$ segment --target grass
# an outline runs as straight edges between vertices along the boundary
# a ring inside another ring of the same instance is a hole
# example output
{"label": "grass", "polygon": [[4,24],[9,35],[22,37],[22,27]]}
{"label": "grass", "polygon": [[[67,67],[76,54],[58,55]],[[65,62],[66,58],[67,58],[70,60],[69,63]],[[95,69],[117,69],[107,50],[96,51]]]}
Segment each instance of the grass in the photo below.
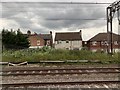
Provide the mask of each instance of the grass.
{"label": "grass", "polygon": [[99,60],[104,63],[108,61],[110,62],[108,63],[120,63],[119,59],[120,53],[115,53],[112,57],[109,55],[105,53],[95,52],[93,52],[85,50],[65,50],[59,49],[55,50],[57,49],[52,49],[44,47],[45,48],[39,49],[31,49],[15,50],[7,50],[3,51],[2,56],[2,61],[13,62],[20,62],[24,61],[33,62],[39,62],[41,60]]}

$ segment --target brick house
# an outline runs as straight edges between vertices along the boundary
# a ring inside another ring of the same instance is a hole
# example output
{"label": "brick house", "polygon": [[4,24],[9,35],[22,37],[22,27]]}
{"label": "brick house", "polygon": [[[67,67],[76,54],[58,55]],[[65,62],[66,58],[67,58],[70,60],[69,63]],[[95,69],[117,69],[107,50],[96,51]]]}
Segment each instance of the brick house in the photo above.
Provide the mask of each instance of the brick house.
{"label": "brick house", "polygon": [[52,31],[50,31],[50,34],[41,34],[41,36],[44,40],[44,45],[47,46],[53,47],[53,40],[52,35]]}
{"label": "brick house", "polygon": [[70,49],[68,50],[79,49],[79,51],[82,47],[82,41],[81,30],[78,32],[66,32],[56,33],[55,36],[55,48],[58,49]]}
{"label": "brick house", "polygon": [[[99,50],[107,52],[107,51],[111,52],[110,49],[111,48],[110,43],[110,33],[108,34],[108,33],[100,33],[96,35],[87,41],[85,41],[83,42],[83,46],[88,48],[90,50],[95,52],[95,51]],[[113,41],[112,39],[113,43],[112,45],[113,47],[113,51],[116,52],[120,52],[120,40],[117,38],[120,38],[120,35],[114,33],[112,34],[113,38]],[[108,39],[109,38],[109,40],[109,41],[108,43]],[[108,38],[108,35],[109,35],[109,36],[109,37]]]}
{"label": "brick house", "polygon": [[36,34],[31,34],[31,32],[29,31],[27,32],[29,43],[30,41],[30,47],[28,48],[41,48],[45,46],[52,47],[53,43],[52,37],[52,33],[50,30],[50,34],[38,34],[34,33]]}

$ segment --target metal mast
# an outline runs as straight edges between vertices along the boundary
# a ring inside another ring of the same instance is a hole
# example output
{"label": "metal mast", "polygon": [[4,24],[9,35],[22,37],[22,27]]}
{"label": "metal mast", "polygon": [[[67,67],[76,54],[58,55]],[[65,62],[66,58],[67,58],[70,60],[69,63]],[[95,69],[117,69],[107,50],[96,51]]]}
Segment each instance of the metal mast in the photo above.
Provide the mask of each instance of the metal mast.
{"label": "metal mast", "polygon": [[112,56],[113,52],[113,36],[112,33],[113,35],[112,31],[113,33],[112,24],[113,18],[115,13],[117,12],[118,17],[117,15],[119,23],[120,26],[119,12],[120,6],[120,0],[118,1],[116,1],[107,7],[107,32],[108,36],[107,34],[108,38],[107,36],[108,45],[108,49],[107,47],[108,54],[109,52]]}

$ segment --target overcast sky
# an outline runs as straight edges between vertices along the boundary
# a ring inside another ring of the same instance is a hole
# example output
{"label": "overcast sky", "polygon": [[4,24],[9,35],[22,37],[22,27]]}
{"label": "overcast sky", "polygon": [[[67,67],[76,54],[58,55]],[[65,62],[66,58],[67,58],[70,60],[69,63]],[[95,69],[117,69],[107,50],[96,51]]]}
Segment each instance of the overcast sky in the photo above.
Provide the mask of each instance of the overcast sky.
{"label": "overcast sky", "polygon": [[[112,3],[115,1],[113,0],[2,0],[0,7],[0,12],[2,12],[2,14],[0,20],[0,29],[6,28],[7,29],[11,29],[17,30],[19,27],[24,34],[25,32],[26,34],[27,30],[31,30],[32,32],[41,33],[49,33],[49,31],[53,31],[53,35],[55,35],[55,32],[65,32],[69,31],[72,32],[76,32],[80,30],[82,30],[82,34],[83,40],[87,40],[94,36],[96,34],[101,32],[105,32],[107,31],[106,26],[106,7],[110,5],[108,4],[104,5],[100,4],[96,4],[92,5],[88,4],[48,4],[39,3],[42,2],[65,2],[90,2],[101,3],[99,2],[106,3]],[[118,31],[118,23],[116,19],[114,19],[113,22],[113,32],[117,33]],[[91,20],[94,19],[96,20]]]}

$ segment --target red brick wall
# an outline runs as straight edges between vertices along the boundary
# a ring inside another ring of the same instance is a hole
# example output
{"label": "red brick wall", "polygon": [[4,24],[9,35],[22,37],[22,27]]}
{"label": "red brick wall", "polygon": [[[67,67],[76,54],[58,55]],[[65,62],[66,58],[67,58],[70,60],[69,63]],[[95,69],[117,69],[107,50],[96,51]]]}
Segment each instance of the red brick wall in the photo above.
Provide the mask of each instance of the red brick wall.
{"label": "red brick wall", "polygon": [[[34,35],[30,35],[32,36],[29,36],[28,40],[30,41],[30,45],[33,46],[44,46],[44,41],[40,36]],[[40,45],[37,45],[37,40],[40,40]]]}
{"label": "red brick wall", "polygon": [[[108,47],[106,45],[102,45],[101,42],[96,42],[98,43],[94,46],[93,44],[92,46],[92,42],[88,42],[87,47],[88,45],[89,50],[96,49],[106,49]],[[113,48],[115,49],[116,48],[120,48],[120,45],[114,45],[113,43]],[[109,44],[109,48],[112,48],[110,46]]]}

